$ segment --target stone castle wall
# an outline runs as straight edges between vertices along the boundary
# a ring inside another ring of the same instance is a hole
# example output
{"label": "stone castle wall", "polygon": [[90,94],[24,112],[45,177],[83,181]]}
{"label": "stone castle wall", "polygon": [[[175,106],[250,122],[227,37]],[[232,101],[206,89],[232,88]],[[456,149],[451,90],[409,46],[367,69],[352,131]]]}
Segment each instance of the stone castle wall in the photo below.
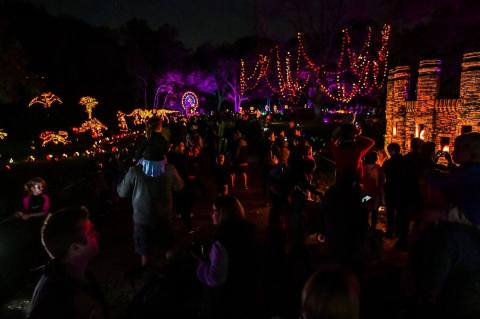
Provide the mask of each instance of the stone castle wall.
{"label": "stone castle wall", "polygon": [[466,53],[463,57],[459,99],[437,99],[439,90],[441,69],[441,60],[425,60],[421,61],[418,69],[417,96],[416,100],[409,100],[409,90],[411,73],[409,66],[399,66],[389,71],[387,86],[386,115],[386,124],[385,145],[394,142],[399,144],[405,153],[410,147],[410,140],[414,137],[418,137],[428,141],[434,141],[440,149],[447,147],[452,152],[455,137],[466,131],[480,132],[480,52]]}

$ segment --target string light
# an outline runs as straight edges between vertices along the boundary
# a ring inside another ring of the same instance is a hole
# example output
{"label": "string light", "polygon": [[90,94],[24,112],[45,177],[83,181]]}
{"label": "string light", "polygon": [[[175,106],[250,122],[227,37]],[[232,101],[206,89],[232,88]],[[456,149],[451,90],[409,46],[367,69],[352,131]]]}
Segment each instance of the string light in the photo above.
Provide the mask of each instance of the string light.
{"label": "string light", "polygon": [[[291,53],[287,52],[284,61],[281,56],[278,44],[265,55],[259,55],[251,74],[247,76],[245,62],[242,58],[240,65],[240,85],[242,94],[254,90],[263,79],[270,92],[279,95],[288,101],[294,101],[306,86],[313,81],[327,97],[337,102],[348,103],[355,97],[361,95],[370,95],[376,90],[381,90],[384,86],[388,68],[388,46],[391,29],[390,25],[384,25],[381,32],[381,44],[377,52],[373,52],[373,43],[372,39],[373,31],[371,27],[368,28],[367,36],[358,52],[353,49],[348,28],[342,30],[342,41],[335,71],[326,71],[324,67],[316,64],[309,56],[306,51],[302,33],[297,33],[296,58],[292,57]],[[330,92],[329,77],[334,77],[336,94]],[[277,80],[275,86],[269,78],[273,76]],[[301,71],[307,74],[303,80],[299,75]],[[291,64],[295,58],[294,68]],[[354,74],[354,81],[350,80]],[[269,62],[275,60],[273,64]],[[347,86],[347,82],[352,83]]]}

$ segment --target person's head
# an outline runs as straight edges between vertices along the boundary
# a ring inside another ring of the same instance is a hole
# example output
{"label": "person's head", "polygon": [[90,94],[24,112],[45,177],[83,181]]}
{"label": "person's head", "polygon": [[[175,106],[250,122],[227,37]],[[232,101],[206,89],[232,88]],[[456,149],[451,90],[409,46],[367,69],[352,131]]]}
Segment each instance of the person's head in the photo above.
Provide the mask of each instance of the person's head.
{"label": "person's head", "polygon": [[411,143],[411,147],[410,145],[411,152],[416,153],[420,153],[421,149],[421,148],[423,144],[424,143],[422,139],[418,138],[412,138]]}
{"label": "person's head", "polygon": [[196,157],[198,157],[200,154],[201,150],[199,146],[197,145],[193,145],[195,146],[192,146],[191,152],[191,156]]}
{"label": "person's head", "polygon": [[217,155],[217,159],[216,160],[217,164],[221,166],[224,165],[225,161],[225,155],[221,153]]}
{"label": "person's head", "polygon": [[303,148],[303,156],[307,158],[312,158],[313,156],[313,149],[311,145],[304,145]]}
{"label": "person's head", "polygon": [[303,136],[302,135],[301,130],[300,128],[295,128],[294,132],[294,136],[299,137]]}
{"label": "person's head", "polygon": [[302,319],[321,319],[325,318],[334,319],[355,319],[359,318],[359,298],[360,290],[358,281],[353,273],[340,267],[330,267],[319,271],[312,275],[308,280],[303,289],[302,296]]}
{"label": "person's head", "polygon": [[351,141],[355,138],[356,132],[356,128],[354,124],[350,123],[343,123],[340,128],[340,139],[343,141]]}
{"label": "person's head", "polygon": [[43,224],[41,231],[41,241],[43,246],[50,258],[65,263],[73,262],[81,260],[88,262],[91,258],[98,254],[99,249],[97,235],[93,225],[88,217],[88,211],[82,207],[76,207],[63,209],[47,216]]}
{"label": "person's head", "polygon": [[279,134],[278,132],[278,137],[281,139],[285,138],[285,131],[284,130],[280,130]]}
{"label": "person's head", "polygon": [[268,140],[272,142],[275,142],[276,138],[275,132],[272,130],[270,130],[267,135]]}
{"label": "person's head", "polygon": [[460,135],[455,140],[454,146],[453,159],[456,163],[461,165],[469,163],[480,163],[480,133],[474,132]]}
{"label": "person's head", "polygon": [[181,153],[179,154],[184,154],[186,149],[185,143],[183,142],[179,142],[176,148],[176,152]]}
{"label": "person's head", "polygon": [[163,127],[163,123],[161,118],[157,117],[154,117],[150,119],[148,123],[149,123],[150,130],[156,132],[161,132]]}
{"label": "person's head", "polygon": [[369,165],[374,164],[376,163],[378,159],[378,154],[376,153],[378,152],[372,151],[365,155],[364,160],[365,165]]}
{"label": "person's head", "polygon": [[217,197],[213,205],[212,218],[213,224],[219,226],[227,224],[233,224],[239,221],[244,219],[245,214],[243,206],[237,198],[231,195],[222,195]]}
{"label": "person's head", "polygon": [[390,143],[387,147],[387,151],[390,157],[391,157],[396,154],[400,154],[401,148],[400,150],[400,145],[397,143]]}
{"label": "person's head", "polygon": [[294,120],[290,120],[288,123],[289,129],[293,129],[295,126],[295,121]]}
{"label": "person's head", "polygon": [[238,140],[238,139],[242,138],[242,134],[239,130],[235,130],[235,132],[233,134],[233,138],[234,140]]}
{"label": "person's head", "polygon": [[145,160],[152,161],[161,161],[165,159],[165,157],[167,149],[162,148],[164,147],[159,147],[159,146],[152,143],[148,143],[143,153],[143,157]]}
{"label": "person's head", "polygon": [[423,158],[428,159],[433,159],[435,156],[436,150],[436,146],[434,142],[426,142],[422,144],[421,149],[421,154]]}
{"label": "person's head", "polygon": [[284,164],[288,163],[289,159],[290,153],[289,149],[285,146],[280,149],[279,159],[279,163]]}
{"label": "person's head", "polygon": [[41,195],[46,187],[46,183],[45,180],[39,177],[36,177],[31,179],[25,183],[24,188],[27,193],[32,195],[37,196]]}

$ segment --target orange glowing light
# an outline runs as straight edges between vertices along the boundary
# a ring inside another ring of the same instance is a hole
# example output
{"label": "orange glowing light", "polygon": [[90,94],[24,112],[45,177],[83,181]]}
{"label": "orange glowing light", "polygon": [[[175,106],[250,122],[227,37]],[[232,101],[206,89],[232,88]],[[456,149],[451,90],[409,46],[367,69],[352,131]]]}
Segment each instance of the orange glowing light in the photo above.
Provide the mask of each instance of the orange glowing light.
{"label": "orange glowing light", "polygon": [[120,131],[127,131],[129,130],[128,125],[125,118],[126,114],[121,111],[117,111],[117,114],[118,126],[120,129]]}
{"label": "orange glowing light", "polygon": [[86,112],[88,115],[88,119],[92,119],[92,117],[93,109],[98,105],[98,101],[94,98],[89,96],[85,96],[80,99],[79,104],[85,107],[86,111]]}
{"label": "orange glowing light", "polygon": [[[129,114],[125,115],[127,117],[132,117],[134,125],[138,125],[145,124],[152,118],[154,117],[158,117],[162,119],[164,121],[168,123],[169,119],[168,118],[169,115],[176,113],[178,113],[178,111],[163,109],[144,109],[138,108],[134,110]],[[117,114],[117,119],[118,117],[118,112]]]}
{"label": "orange glowing light", "polygon": [[97,119],[95,118],[91,118],[83,123],[79,128],[75,128],[72,130],[76,133],[81,133],[90,132],[92,138],[97,138],[103,136],[103,131],[108,130],[108,128]]}
{"label": "orange glowing light", "polygon": [[5,138],[9,135],[2,129],[0,129],[0,140],[6,139]]}
{"label": "orange glowing light", "polygon": [[50,108],[53,103],[56,102],[60,104],[63,104],[62,100],[57,96],[50,92],[45,92],[47,93],[43,93],[36,97],[31,100],[28,106],[29,107],[35,104],[40,104],[45,108]]}
{"label": "orange glowing light", "polygon": [[71,143],[68,139],[68,133],[65,131],[60,131],[56,133],[52,131],[43,131],[39,136],[39,137],[42,141],[42,147],[43,147],[50,143],[56,145],[61,144],[63,145]]}

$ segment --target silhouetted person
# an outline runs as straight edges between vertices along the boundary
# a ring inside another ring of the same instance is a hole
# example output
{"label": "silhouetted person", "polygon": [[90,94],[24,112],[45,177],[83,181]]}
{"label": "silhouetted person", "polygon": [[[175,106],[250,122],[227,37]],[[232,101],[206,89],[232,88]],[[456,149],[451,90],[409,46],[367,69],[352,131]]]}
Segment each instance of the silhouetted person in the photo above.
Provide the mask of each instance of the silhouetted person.
{"label": "silhouetted person", "polygon": [[94,279],[92,273],[87,270],[92,258],[97,255],[99,250],[96,232],[93,225],[88,218],[88,212],[81,208],[70,208],[48,215],[42,228],[41,239],[45,249],[51,259],[51,263],[45,267],[45,272],[36,286],[31,305],[30,319],[59,318],[97,319],[106,318],[106,304],[99,286]]}
{"label": "silhouetted person", "polygon": [[386,207],[387,221],[387,232],[386,234],[387,238],[393,238],[398,232],[397,225],[398,221],[397,220],[399,212],[401,198],[403,158],[400,152],[400,146],[396,143],[392,143],[387,146],[387,151],[390,157],[383,164],[383,169],[385,176],[385,187],[384,187]]}

